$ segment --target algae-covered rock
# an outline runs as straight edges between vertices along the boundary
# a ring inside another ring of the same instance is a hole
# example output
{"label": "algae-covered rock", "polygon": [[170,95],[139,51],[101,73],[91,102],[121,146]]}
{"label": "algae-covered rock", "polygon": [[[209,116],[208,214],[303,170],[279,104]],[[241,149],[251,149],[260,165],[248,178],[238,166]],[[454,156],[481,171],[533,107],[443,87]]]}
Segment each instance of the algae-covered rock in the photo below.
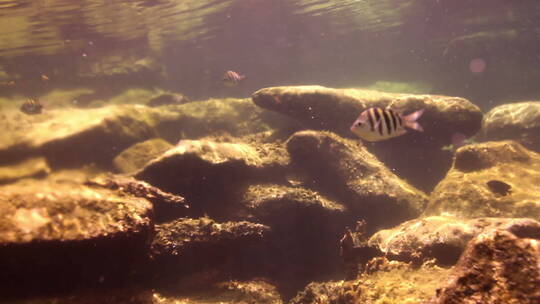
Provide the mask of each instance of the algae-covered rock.
{"label": "algae-covered rock", "polygon": [[10,166],[4,166],[0,167],[0,184],[4,184],[11,183],[24,178],[35,178],[44,177],[51,171],[44,157],[37,157],[25,160]]}
{"label": "algae-covered rock", "polygon": [[[267,225],[271,228],[268,238],[268,248],[265,261],[270,265],[271,278],[275,280],[282,291],[286,293],[293,292],[314,280],[319,280],[341,268],[341,261],[336,245],[347,221],[346,211],[344,206],[325,197],[314,191],[297,187],[268,184],[250,185],[240,201],[241,207],[234,210],[237,216],[244,216],[251,220]],[[272,271],[272,269],[280,269],[280,271]]]}
{"label": "algae-covered rock", "polygon": [[145,182],[129,177],[108,174],[106,175],[101,175],[88,180],[84,184],[91,187],[106,188],[117,192],[119,195],[126,194],[146,199],[152,203],[156,222],[161,222],[178,218],[186,215],[189,208],[189,205],[183,197],[164,192],[157,188],[152,186]]}
{"label": "algae-covered rock", "polygon": [[[205,286],[216,281],[228,278],[235,275],[256,275],[262,271],[260,261],[257,257],[262,251],[262,243],[270,229],[267,226],[244,221],[238,222],[227,222],[219,223],[207,218],[192,219],[184,218],[170,222],[156,225],[157,233],[152,244],[152,262],[150,270],[158,280],[174,280],[178,278],[190,278],[183,282],[184,287],[191,286],[187,289]],[[218,273],[208,276],[187,276],[199,273],[205,270]],[[177,291],[182,286],[176,286]]]}
{"label": "algae-covered rock", "polygon": [[287,142],[287,149],[291,157],[292,164],[308,172],[310,186],[331,198],[336,198],[345,204],[348,209],[355,217],[366,219],[370,227],[379,226],[388,227],[408,219],[415,218],[422,212],[427,201],[426,195],[395,175],[388,169],[360,143],[342,138],[329,132],[303,131],[294,134]]}
{"label": "algae-covered rock", "polygon": [[185,95],[178,93],[165,93],[155,97],[148,101],[147,105],[153,107],[165,105],[183,104],[184,103],[190,102],[190,99],[185,96]]}
{"label": "algae-covered rock", "polygon": [[154,127],[158,117],[163,113],[144,106],[129,105],[111,106],[95,109],[60,109],[46,111],[42,114],[29,116],[19,112],[6,112],[0,121],[0,125],[7,132],[2,132],[0,143],[0,157],[3,163],[8,163],[32,154],[44,154],[51,166],[58,167],[95,163],[108,165],[116,154],[135,143],[155,136]]}
{"label": "algae-covered rock", "polygon": [[181,303],[198,304],[235,304],[239,303],[282,304],[283,302],[275,287],[269,283],[259,279],[248,281],[239,281],[233,280],[212,284],[201,290],[197,290],[183,293],[176,295],[154,293],[155,303],[166,304],[177,304]]}
{"label": "algae-covered rock", "polygon": [[142,168],[151,160],[159,156],[164,152],[173,147],[173,146],[164,140],[159,138],[155,138],[132,145],[114,158],[113,163],[116,170],[121,173],[132,173]]}
{"label": "algae-covered rock", "polygon": [[440,264],[451,265],[455,264],[469,241],[478,235],[490,230],[497,229],[509,231],[521,237],[528,237],[535,236],[540,239],[540,222],[532,219],[497,218],[460,219],[450,216],[432,216],[408,221],[394,228],[377,232],[369,239],[369,245],[379,249],[385,256],[401,260],[419,263],[427,259],[436,259]]}
{"label": "algae-covered rock", "polygon": [[213,99],[191,102],[179,105],[171,105],[158,108],[176,117],[157,126],[160,136],[171,142],[176,142],[181,139],[196,139],[208,136],[226,135],[239,137],[255,133],[267,131],[275,129],[282,129],[295,128],[297,123],[289,118],[267,110],[259,108],[247,99],[243,99],[225,98],[226,99]]}
{"label": "algae-covered rock", "polygon": [[257,105],[292,117],[301,121],[311,128],[333,131],[342,136],[352,137],[350,127],[360,113],[368,107],[391,107],[406,112],[422,109],[426,110],[420,121],[426,132],[417,135],[432,145],[449,142],[452,134],[457,132],[472,136],[481,128],[482,114],[479,108],[463,98],[432,95],[407,95],[355,89],[334,89],[318,86],[267,87],[252,94],[252,99]]}
{"label": "algae-covered rock", "polygon": [[312,221],[314,218],[338,216],[343,214],[345,210],[344,206],[325,197],[314,191],[297,187],[291,187],[279,185],[266,184],[262,185],[253,185],[248,187],[240,204],[244,206],[243,216],[262,222],[272,222],[272,220],[282,220],[282,214],[293,215],[298,215],[305,212],[305,217]]}
{"label": "algae-covered rock", "polygon": [[369,262],[367,267],[370,271],[361,275],[358,279],[349,281],[334,281],[319,283],[311,283],[304,290],[299,292],[289,303],[294,304],[354,304],[358,303],[373,304],[402,303],[407,304],[421,303],[434,295],[442,280],[446,278],[449,273],[448,269],[435,266],[427,263],[419,267],[412,267],[411,265],[395,261],[389,261],[383,258],[376,258]]}
{"label": "algae-covered rock", "polygon": [[431,194],[430,201],[426,210],[426,215],[438,215],[446,212],[463,218],[490,217],[527,217],[540,220],[540,155],[526,149],[521,145],[512,141],[503,141],[501,142],[489,142],[461,147],[456,152],[452,168]]}
{"label": "algae-covered rock", "polygon": [[285,165],[288,163],[288,156],[283,148],[273,144],[262,144],[255,146],[240,142],[218,142],[207,139],[199,140],[182,140],[176,146],[150,162],[134,176],[139,179],[146,181],[166,191],[179,194],[187,198],[191,202],[198,202],[193,205],[193,212],[208,212],[212,216],[221,216],[238,191],[248,183],[263,181],[281,180]]}
{"label": "algae-covered rock", "polygon": [[493,141],[502,140],[514,140],[520,143],[527,148],[540,153],[540,101],[532,102],[513,103],[497,106],[485,114],[483,124],[483,135],[484,139]]}
{"label": "algae-covered rock", "polygon": [[443,287],[438,290],[437,295],[428,303],[432,304],[445,303],[461,303],[465,304],[480,303],[492,304],[499,303],[514,303],[531,304],[540,302],[540,247],[538,239],[519,238],[509,232],[495,230],[480,235],[470,242],[462,256],[452,272],[450,279]]}
{"label": "algae-covered rock", "polygon": [[0,188],[0,277],[2,295],[25,294],[43,291],[68,290],[77,286],[105,286],[117,284],[136,272],[140,264],[144,260],[153,231],[153,221],[152,206],[147,200],[126,195],[119,195],[107,189],[94,189],[75,183],[58,183],[46,181],[37,182],[28,180]]}

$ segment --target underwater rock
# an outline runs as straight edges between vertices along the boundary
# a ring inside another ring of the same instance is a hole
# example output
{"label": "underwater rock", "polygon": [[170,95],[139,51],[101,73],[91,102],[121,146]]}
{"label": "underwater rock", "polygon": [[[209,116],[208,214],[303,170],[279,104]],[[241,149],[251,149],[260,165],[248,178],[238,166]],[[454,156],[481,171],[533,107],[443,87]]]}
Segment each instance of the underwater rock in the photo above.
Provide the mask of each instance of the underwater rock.
{"label": "underwater rock", "polygon": [[334,282],[314,282],[309,284],[292,299],[289,302],[289,304],[317,304],[321,303],[330,304],[353,304],[357,303],[357,296],[361,291],[357,284],[354,284],[350,282],[340,281]]}
{"label": "underwater rock", "polygon": [[47,176],[51,171],[44,157],[37,157],[25,160],[10,166],[4,166],[0,167],[0,184],[5,184],[14,182],[24,178],[39,178]]}
{"label": "underwater rock", "polygon": [[425,215],[439,215],[445,212],[463,218],[492,217],[527,217],[540,220],[540,155],[526,149],[521,145],[513,141],[502,141],[500,142],[489,142],[464,146],[458,149],[455,154],[453,166],[446,176],[432,192]]}
{"label": "underwater rock", "polygon": [[417,268],[405,263],[396,261],[389,261],[384,258],[375,258],[368,263],[367,268],[370,272],[365,272],[357,280],[347,281],[314,282],[310,284],[288,303],[295,304],[351,304],[364,303],[368,304],[399,303],[409,304],[422,303],[433,295],[440,282],[447,277],[449,270],[427,263]]}
{"label": "underwater rock", "polygon": [[38,116],[30,116],[9,112],[4,114],[4,119],[0,120],[0,127],[7,131],[0,135],[0,158],[2,163],[9,163],[34,154],[43,154],[51,167],[68,167],[94,163],[109,166],[112,160],[119,152],[135,143],[155,136],[154,128],[159,117],[164,117],[166,113],[143,106],[133,105],[123,105],[121,106],[110,106],[94,109],[65,109],[49,110]]}
{"label": "underwater rock", "polygon": [[495,107],[485,114],[483,123],[482,134],[484,139],[493,141],[502,140],[515,140],[527,148],[540,153],[540,101],[532,102],[511,103]]}
{"label": "underwater rock", "polygon": [[121,284],[137,272],[141,263],[145,261],[153,234],[153,216],[152,205],[146,200],[124,194],[120,195],[110,190],[90,188],[76,183],[57,183],[46,181],[33,181],[29,180],[1,187],[0,192],[0,270],[0,282],[0,292],[1,296],[38,294],[42,292],[69,291],[82,286],[89,287],[103,287]]}
{"label": "underwater rock", "polygon": [[281,291],[285,293],[293,293],[313,280],[318,280],[335,271],[341,267],[341,260],[336,249],[337,243],[346,223],[345,209],[342,205],[323,196],[314,191],[298,187],[291,187],[270,184],[250,185],[240,201],[241,207],[233,211],[236,215],[268,226],[272,229],[268,236],[268,252],[265,259],[272,269],[279,269],[283,271],[271,271],[273,280],[277,282]]}
{"label": "underwater rock", "polygon": [[249,183],[265,182],[283,180],[283,172],[289,160],[285,149],[276,144],[261,144],[254,146],[245,143],[219,142],[207,139],[199,140],[182,140],[176,146],[150,162],[134,176],[138,179],[146,181],[165,191],[181,195],[191,202],[193,214],[202,216],[205,212],[214,218],[223,218],[231,203],[237,200],[237,195]]}
{"label": "underwater rock", "polygon": [[[156,281],[173,281],[184,278],[181,284],[173,284],[173,289],[178,291],[184,288],[188,290],[207,286],[212,283],[238,275],[257,275],[262,271],[259,257],[263,250],[262,244],[270,228],[264,225],[247,222],[227,222],[219,223],[207,218],[192,219],[184,218],[170,222],[156,225],[156,235],[151,245],[152,262],[149,269],[154,273]],[[205,271],[210,272],[201,276]]]}
{"label": "underwater rock", "polygon": [[423,210],[427,202],[427,196],[398,177],[388,169],[360,143],[342,138],[330,132],[302,131],[294,134],[287,142],[287,148],[294,166],[297,166],[308,173],[311,178],[311,187],[332,198],[336,198],[345,204],[350,213],[357,219],[365,219],[370,229],[377,227],[390,227],[403,221],[417,217]]}
{"label": "underwater rock", "polygon": [[147,104],[148,106],[153,107],[165,105],[183,104],[184,103],[190,102],[190,99],[183,95],[184,94],[176,93],[165,93],[151,99]]}
{"label": "underwater rock", "polygon": [[245,135],[279,129],[298,129],[298,123],[290,118],[271,111],[266,110],[256,106],[248,99],[242,99],[227,98],[223,99],[212,99],[201,101],[196,101],[178,105],[172,105],[160,108],[155,108],[167,112],[172,118],[167,120],[163,120],[158,126],[158,132],[160,136],[170,142],[176,142],[182,139],[196,139],[208,136],[215,136],[226,135],[236,137],[247,136]]}
{"label": "underwater rock", "polygon": [[113,190],[121,194],[126,194],[146,199],[152,203],[156,222],[161,222],[178,218],[186,215],[189,208],[189,205],[183,197],[164,192],[157,188],[152,186],[145,182],[137,180],[133,178],[117,175],[108,174],[104,176],[99,176],[86,181],[84,185],[91,187],[98,187]]}
{"label": "underwater rock", "polygon": [[509,232],[496,230],[479,235],[471,241],[452,272],[449,282],[437,291],[437,295],[428,303],[432,304],[445,303],[461,303],[465,304],[482,303],[488,304],[503,303],[510,303],[531,304],[540,302],[540,244],[538,239],[519,238]]}
{"label": "underwater rock", "polygon": [[479,234],[495,229],[505,230],[513,233],[519,237],[533,237],[540,238],[540,222],[532,219],[522,218],[494,218],[460,219],[450,216],[432,216],[408,221],[394,228],[379,231],[370,238],[369,245],[378,249],[381,253],[390,258],[420,264],[428,259],[436,259],[437,263],[443,265],[454,265],[461,255],[468,242]]}
{"label": "underwater rock", "polygon": [[268,283],[259,279],[248,281],[240,281],[232,280],[213,284],[201,290],[190,291],[186,293],[181,293],[177,295],[154,293],[155,303],[166,304],[182,303],[197,304],[217,303],[224,304],[252,303],[263,304],[282,304],[283,302],[275,287]]}
{"label": "underwater rock", "polygon": [[452,134],[459,133],[469,137],[481,130],[482,114],[479,108],[463,98],[432,95],[419,95],[399,94],[357,89],[334,89],[318,86],[267,87],[252,94],[252,101],[259,106],[291,117],[303,123],[305,127],[317,130],[328,130],[344,137],[361,141],[349,130],[352,124],[363,110],[370,107],[391,107],[406,114],[421,109],[426,109],[419,121],[425,132],[408,131],[405,135],[379,142],[366,144],[367,148],[389,167],[395,169],[398,174],[420,189],[429,192],[444,175],[451,165],[451,154],[441,150],[446,145],[451,144]]}
{"label": "underwater rock", "polygon": [[121,173],[132,173],[142,168],[151,160],[159,156],[166,151],[173,147],[171,144],[160,138],[155,138],[143,142],[137,143],[124,150],[114,158],[113,163],[116,170]]}
{"label": "underwater rock", "polygon": [[262,89],[252,94],[252,100],[258,106],[290,116],[301,121],[311,128],[319,130],[329,130],[346,137],[354,137],[349,128],[362,111],[370,107],[392,107],[406,113],[421,109],[426,110],[420,122],[426,131],[414,137],[425,138],[426,144],[436,146],[443,142],[448,143],[453,133],[460,132],[470,137],[480,130],[482,118],[482,114],[479,108],[464,98],[433,95],[414,95],[398,94],[356,89],[333,89],[320,86],[290,86],[288,87],[274,87]]}

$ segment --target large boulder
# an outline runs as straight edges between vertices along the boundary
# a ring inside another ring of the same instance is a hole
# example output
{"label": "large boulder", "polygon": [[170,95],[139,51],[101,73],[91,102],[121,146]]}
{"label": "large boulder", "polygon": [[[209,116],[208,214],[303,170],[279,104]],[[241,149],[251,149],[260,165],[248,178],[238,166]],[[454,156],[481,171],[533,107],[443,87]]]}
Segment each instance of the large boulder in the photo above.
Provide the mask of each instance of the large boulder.
{"label": "large boulder", "polygon": [[503,303],[509,303],[532,304],[540,302],[540,244],[539,239],[519,238],[509,232],[495,230],[480,235],[470,242],[458,263],[455,267],[449,281],[438,290],[436,296],[428,303],[433,304],[461,303],[465,304],[482,303],[488,304]]}
{"label": "large boulder", "polygon": [[319,130],[329,130],[346,137],[354,137],[349,128],[360,113],[370,107],[391,107],[406,112],[422,109],[426,110],[420,121],[426,131],[413,137],[434,146],[448,143],[452,135],[457,132],[472,136],[481,129],[482,114],[479,108],[464,98],[433,95],[407,95],[355,89],[333,89],[320,86],[286,86],[266,88],[259,90],[252,95],[253,102],[259,106],[294,118],[302,122],[307,126]]}
{"label": "large boulder", "polygon": [[195,214],[201,215],[207,213],[214,218],[222,218],[229,205],[237,199],[238,195],[250,183],[254,183],[258,181],[283,181],[283,173],[288,162],[288,156],[284,148],[274,144],[265,144],[255,145],[239,142],[219,142],[209,139],[183,140],[176,146],[150,162],[134,176],[137,178],[146,181],[166,191],[182,195],[193,203],[192,210]]}
{"label": "large boulder", "polygon": [[394,228],[379,231],[370,238],[368,244],[378,249],[381,253],[390,258],[406,261],[412,261],[418,264],[428,259],[436,259],[439,264],[448,265],[454,265],[461,255],[468,242],[479,234],[495,229],[509,231],[521,237],[533,237],[540,238],[540,222],[532,219],[494,218],[461,219],[450,216],[432,216],[408,221]]}
{"label": "large boulder", "polygon": [[484,139],[493,141],[504,140],[515,140],[532,151],[540,152],[540,101],[523,102],[507,104],[495,107],[485,114],[483,123],[482,134]]}
{"label": "large boulder", "polygon": [[390,227],[403,221],[417,217],[424,209],[427,202],[427,196],[397,176],[385,166],[360,143],[343,138],[328,132],[302,131],[294,134],[287,142],[287,149],[291,157],[292,165],[307,173],[307,177],[304,182],[306,186],[317,190],[330,198],[343,202],[354,218],[366,220],[372,232],[375,228]]}
{"label": "large boulder", "polygon": [[5,296],[18,294],[22,295],[31,293],[67,290],[83,286],[109,286],[121,283],[137,272],[145,258],[153,235],[153,214],[152,205],[147,200],[105,189],[97,189],[70,182],[61,183],[45,181],[40,182],[28,180],[5,186],[0,189],[0,268],[1,294]]}
{"label": "large boulder", "polygon": [[500,142],[489,142],[464,146],[457,150],[452,168],[444,179],[440,182],[432,193],[425,214],[430,215],[439,215],[445,212],[464,218],[491,217],[527,217],[540,220],[540,155],[526,149],[521,145],[512,141],[504,141]]}
{"label": "large boulder", "polygon": [[[425,131],[421,132],[409,131],[406,135],[375,143],[366,143],[366,147],[390,168],[394,169],[402,176],[421,189],[426,191],[431,190],[444,175],[451,163],[451,154],[441,149],[451,143],[453,134],[460,133],[468,137],[473,135],[481,129],[482,114],[479,108],[463,98],[432,95],[407,95],[355,89],[334,89],[318,86],[266,87],[252,94],[252,101],[261,107],[292,117],[311,129],[332,131],[344,137],[359,139],[350,131],[350,127],[362,111],[370,107],[391,107],[399,111],[406,113],[425,108],[425,112],[419,120]],[[401,156],[407,154],[406,158]]]}

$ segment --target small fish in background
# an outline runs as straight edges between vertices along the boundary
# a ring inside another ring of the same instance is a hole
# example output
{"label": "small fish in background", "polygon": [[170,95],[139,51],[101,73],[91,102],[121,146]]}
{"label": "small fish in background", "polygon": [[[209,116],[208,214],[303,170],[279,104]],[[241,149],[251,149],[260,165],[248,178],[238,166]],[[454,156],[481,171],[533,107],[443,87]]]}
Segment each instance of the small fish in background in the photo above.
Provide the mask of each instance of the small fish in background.
{"label": "small fish in background", "polygon": [[41,75],[41,80],[46,81],[50,80],[48,76],[44,74]]}
{"label": "small fish in background", "polygon": [[451,144],[442,147],[441,150],[446,151],[454,152],[454,151],[463,146],[474,143],[476,142],[472,139],[468,139],[466,135],[462,133],[457,132],[452,135],[451,142]]}
{"label": "small fish in background", "polygon": [[384,109],[373,107],[362,112],[350,128],[351,131],[359,137],[367,141],[373,142],[385,140],[405,134],[407,131],[405,127],[413,129],[420,132],[424,130],[416,120],[423,114],[424,109],[406,115],[396,112],[389,108]]}
{"label": "small fish in background", "polygon": [[39,100],[37,99],[32,98],[28,98],[20,107],[20,111],[28,115],[32,115],[39,114],[42,112],[43,106]]}
{"label": "small fish in background", "polygon": [[234,71],[228,70],[224,75],[222,79],[223,83],[228,86],[234,86],[238,85],[241,81],[245,79],[247,77],[244,75],[242,75]]}

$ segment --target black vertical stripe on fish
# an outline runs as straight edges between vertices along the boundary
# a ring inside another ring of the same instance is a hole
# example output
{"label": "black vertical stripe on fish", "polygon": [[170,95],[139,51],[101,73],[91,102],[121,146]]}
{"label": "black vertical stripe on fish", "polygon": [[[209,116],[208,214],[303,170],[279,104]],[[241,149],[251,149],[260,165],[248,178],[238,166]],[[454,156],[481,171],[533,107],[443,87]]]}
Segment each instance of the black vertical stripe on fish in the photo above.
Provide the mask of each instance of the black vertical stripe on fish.
{"label": "black vertical stripe on fish", "polygon": [[382,110],[381,111],[383,115],[382,115],[384,119],[386,130],[386,134],[390,135],[390,134],[392,131],[392,124],[390,120],[390,114],[388,111]]}
{"label": "black vertical stripe on fish", "polygon": [[381,114],[378,112],[381,111],[379,108],[374,108],[374,110],[375,120],[378,125],[378,131],[380,135],[383,135],[382,123],[381,119],[382,120]]}
{"label": "black vertical stripe on fish", "polygon": [[402,116],[398,114],[396,115],[397,117],[399,126],[401,127],[403,126],[403,122],[401,117]]}
{"label": "black vertical stripe on fish", "polygon": [[392,122],[392,132],[398,131],[397,130],[397,121],[396,116],[397,116],[395,112],[393,110],[389,109],[388,111],[390,115]]}
{"label": "black vertical stripe on fish", "polygon": [[371,108],[373,109],[368,110],[367,114],[369,121],[369,123],[371,131],[374,131],[374,127],[375,123],[373,119],[373,110],[375,109]]}

